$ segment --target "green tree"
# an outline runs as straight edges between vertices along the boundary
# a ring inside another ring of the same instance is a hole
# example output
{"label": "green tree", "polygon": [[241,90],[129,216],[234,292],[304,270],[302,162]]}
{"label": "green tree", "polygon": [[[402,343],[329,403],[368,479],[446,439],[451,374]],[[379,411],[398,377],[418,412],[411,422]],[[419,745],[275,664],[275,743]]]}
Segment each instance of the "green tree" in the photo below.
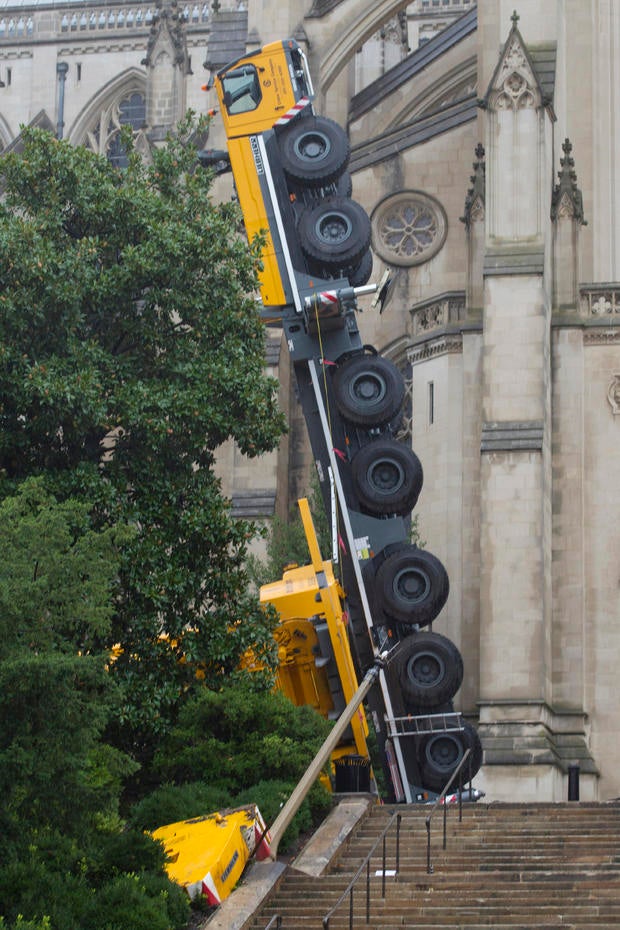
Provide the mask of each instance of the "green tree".
{"label": "green tree", "polygon": [[118,707],[118,690],[107,670],[109,653],[97,645],[111,628],[113,598],[118,576],[120,549],[133,534],[125,527],[91,528],[87,503],[69,498],[58,503],[45,489],[41,478],[30,478],[0,504],[0,776],[2,847],[0,877],[0,925],[31,930],[86,930],[90,927],[114,926],[116,902],[121,888],[126,888],[125,912],[131,914],[123,926],[182,927],[187,920],[187,903],[163,873],[163,850],[139,831],[123,829],[118,810],[123,779],[137,768],[130,758],[101,740],[108,720]]}
{"label": "green tree", "polygon": [[9,494],[24,477],[38,473],[60,500],[73,496],[90,502],[95,525],[130,523],[138,531],[123,547],[114,617],[104,641],[121,646],[112,669],[126,696],[118,715],[118,738],[138,754],[170,725],[179,703],[195,689],[194,662],[201,664],[207,684],[216,687],[251,643],[269,654],[272,622],[247,592],[246,547],[255,527],[233,519],[212,468],[217,447],[231,437],[249,457],[275,447],[285,426],[277,407],[275,383],[264,375],[264,334],[254,304],[257,254],[238,233],[240,215],[233,204],[214,204],[210,197],[211,175],[196,167],[196,154],[189,141],[195,127],[188,121],[163,149],[154,152],[152,165],[144,165],[125,136],[130,165],[122,173],[102,158],[36,130],[23,130],[24,152],[5,156],[0,165],[5,198],[0,206],[0,496]]}
{"label": "green tree", "polygon": [[93,647],[111,626],[113,587],[118,576],[119,548],[130,533],[117,527],[94,532],[89,526],[87,504],[70,499],[60,504],[44,491],[41,479],[30,479],[19,489],[19,493],[0,502],[0,791],[3,801],[1,818],[4,836],[18,835],[26,828],[59,830],[80,837],[91,831],[96,813],[116,814],[121,781],[113,772],[130,773],[135,766],[111,748],[99,745],[100,736],[117,701],[116,689],[106,670],[108,655]]}

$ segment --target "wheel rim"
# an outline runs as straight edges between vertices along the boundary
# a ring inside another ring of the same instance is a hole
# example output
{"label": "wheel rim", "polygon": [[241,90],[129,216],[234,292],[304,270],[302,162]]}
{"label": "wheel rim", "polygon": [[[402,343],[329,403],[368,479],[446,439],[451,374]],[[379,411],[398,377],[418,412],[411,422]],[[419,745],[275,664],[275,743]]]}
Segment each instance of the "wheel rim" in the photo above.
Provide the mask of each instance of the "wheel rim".
{"label": "wheel rim", "polygon": [[314,163],[323,159],[328,155],[332,147],[329,138],[324,134],[318,131],[313,131],[302,134],[294,143],[294,151],[301,161]]}
{"label": "wheel rim", "polygon": [[418,604],[427,597],[431,589],[430,579],[427,574],[414,567],[405,567],[395,575],[393,583],[393,589],[398,598],[412,605]]}
{"label": "wheel rim", "polygon": [[386,395],[386,385],[384,380],[371,372],[365,372],[352,380],[350,387],[350,395],[357,401],[367,404],[375,404],[381,402]]}
{"label": "wheel rim", "polygon": [[437,654],[430,652],[425,652],[412,657],[407,664],[407,673],[410,680],[417,685],[424,687],[429,687],[433,686],[442,680],[445,675],[445,667],[443,662]]}
{"label": "wheel rim", "polygon": [[351,221],[345,214],[339,211],[331,211],[318,218],[315,228],[316,234],[319,240],[326,244],[331,245],[345,242],[350,238],[353,228]]}
{"label": "wheel rim", "polygon": [[378,460],[370,466],[367,472],[367,479],[370,486],[378,493],[386,496],[394,493],[400,490],[404,483],[405,479],[405,473],[401,466],[394,459],[385,457]]}
{"label": "wheel rim", "polygon": [[434,739],[427,745],[426,752],[427,758],[437,769],[447,772],[451,771],[459,762],[463,754],[462,748],[458,742],[447,734]]}

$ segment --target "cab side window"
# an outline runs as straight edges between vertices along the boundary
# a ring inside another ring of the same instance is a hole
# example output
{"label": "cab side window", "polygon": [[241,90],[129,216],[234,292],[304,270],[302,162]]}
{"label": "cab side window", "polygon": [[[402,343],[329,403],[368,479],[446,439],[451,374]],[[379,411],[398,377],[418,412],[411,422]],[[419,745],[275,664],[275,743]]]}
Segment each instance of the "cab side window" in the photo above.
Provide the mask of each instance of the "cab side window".
{"label": "cab side window", "polygon": [[245,65],[227,73],[222,79],[224,91],[223,100],[229,114],[233,115],[257,109],[262,95],[257,70],[252,65]]}

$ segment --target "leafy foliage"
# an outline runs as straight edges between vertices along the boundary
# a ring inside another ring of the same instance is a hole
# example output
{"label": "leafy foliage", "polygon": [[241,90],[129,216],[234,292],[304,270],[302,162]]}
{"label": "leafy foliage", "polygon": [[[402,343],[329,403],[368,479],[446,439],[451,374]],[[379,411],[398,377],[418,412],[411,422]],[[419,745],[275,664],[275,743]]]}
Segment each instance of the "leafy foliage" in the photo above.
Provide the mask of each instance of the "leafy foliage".
{"label": "leafy foliage", "polygon": [[93,813],[115,807],[118,794],[118,770],[126,775],[134,766],[114,749],[98,743],[116,701],[116,690],[106,670],[107,655],[92,646],[111,626],[111,601],[120,555],[118,545],[128,534],[118,528],[93,531],[89,526],[86,504],[71,499],[59,504],[43,488],[41,480],[31,479],[20,488],[17,495],[0,501],[0,789],[3,799],[2,821],[5,829],[19,833],[26,826],[64,829],[75,835],[92,828]]}
{"label": "leafy foliage", "polygon": [[88,501],[96,526],[130,524],[137,532],[123,544],[113,624],[100,638],[122,648],[111,671],[123,687],[124,700],[117,717],[116,739],[140,756],[170,724],[179,703],[196,687],[193,660],[200,662],[207,685],[216,687],[251,642],[270,655],[272,620],[247,593],[246,547],[255,527],[233,519],[211,468],[218,445],[232,437],[249,457],[274,448],[285,425],[277,408],[275,383],[264,375],[264,333],[253,302],[257,254],[236,232],[239,216],[233,204],[212,204],[209,173],[196,169],[196,155],[188,140],[195,128],[189,120],[166,146],[153,152],[153,163],[146,166],[124,138],[130,165],[121,173],[105,159],[34,129],[23,130],[24,151],[1,160],[5,195],[0,210],[0,495],[7,495],[28,475],[39,474],[61,501],[72,496]]}
{"label": "leafy foliage", "polygon": [[267,693],[255,692],[239,683],[233,688],[226,688],[219,692],[202,691],[182,708],[177,725],[161,743],[154,760],[154,768],[162,780],[174,781],[179,784],[201,780],[213,787],[222,787],[232,795],[253,785],[259,780],[276,779],[299,779],[329,731],[330,724],[309,707],[296,708],[281,692]]}
{"label": "leafy foliage", "polygon": [[[0,821],[3,839],[0,878],[0,907],[7,930],[85,930],[98,914],[113,927],[114,914],[105,912],[106,901],[116,900],[110,890],[124,876],[143,876],[137,891],[132,883],[132,917],[125,926],[182,926],[187,920],[187,903],[164,875],[162,848],[136,830],[123,830],[119,815],[119,798],[123,780],[137,768],[130,758],[102,739],[108,721],[118,705],[118,688],[107,670],[108,652],[97,645],[112,625],[112,597],[117,585],[121,543],[134,535],[122,527],[95,530],[90,526],[87,502],[68,499],[59,503],[44,489],[42,479],[27,479],[15,495],[0,502],[0,747],[0,790],[3,800]],[[170,907],[177,916],[170,920]]]}

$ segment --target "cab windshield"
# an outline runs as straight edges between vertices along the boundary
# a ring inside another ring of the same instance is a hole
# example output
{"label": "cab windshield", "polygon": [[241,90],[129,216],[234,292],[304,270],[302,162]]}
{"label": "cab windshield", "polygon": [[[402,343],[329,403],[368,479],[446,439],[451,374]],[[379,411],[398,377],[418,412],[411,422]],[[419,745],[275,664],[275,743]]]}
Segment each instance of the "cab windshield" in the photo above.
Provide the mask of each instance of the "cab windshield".
{"label": "cab windshield", "polygon": [[253,65],[246,65],[228,72],[222,79],[224,92],[223,100],[229,114],[238,114],[256,109],[261,99],[261,90],[257,70]]}

